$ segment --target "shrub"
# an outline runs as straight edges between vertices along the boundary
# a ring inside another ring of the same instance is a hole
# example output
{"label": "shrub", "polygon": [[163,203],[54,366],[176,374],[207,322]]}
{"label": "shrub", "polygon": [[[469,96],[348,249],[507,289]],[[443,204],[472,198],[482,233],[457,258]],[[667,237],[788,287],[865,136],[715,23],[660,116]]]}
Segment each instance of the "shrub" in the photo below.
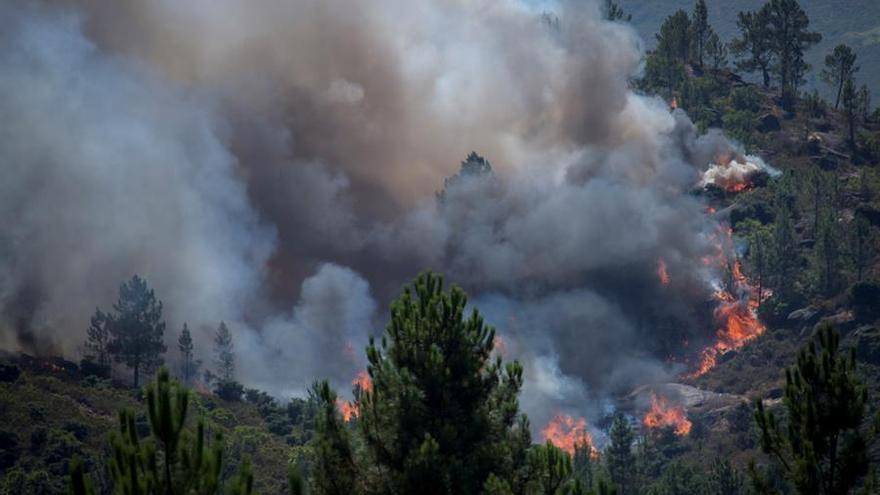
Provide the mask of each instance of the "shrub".
{"label": "shrub", "polygon": [[753,89],[749,86],[743,86],[732,89],[729,98],[729,103],[732,108],[737,111],[742,111],[757,112],[760,107],[760,99]]}
{"label": "shrub", "polygon": [[217,383],[214,392],[220,398],[227,401],[240,401],[244,393],[244,389],[243,385],[235,381],[221,381]]}

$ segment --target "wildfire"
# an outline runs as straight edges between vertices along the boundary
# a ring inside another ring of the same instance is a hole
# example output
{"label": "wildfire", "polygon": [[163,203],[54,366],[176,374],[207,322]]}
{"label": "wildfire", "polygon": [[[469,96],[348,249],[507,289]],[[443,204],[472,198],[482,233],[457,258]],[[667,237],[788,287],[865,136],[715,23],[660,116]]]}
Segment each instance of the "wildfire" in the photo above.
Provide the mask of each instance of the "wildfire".
{"label": "wildfire", "polygon": [[757,178],[762,174],[777,175],[778,171],[764,163],[760,157],[749,155],[725,154],[718,157],[701,176],[698,186],[704,188],[713,185],[732,193],[737,193],[752,188]]}
{"label": "wildfire", "polygon": [[679,105],[678,106],[677,98],[673,97],[673,98],[670,103],[670,109],[673,110],[677,109]]}
{"label": "wildfire", "polygon": [[713,314],[715,320],[719,326],[716,332],[717,341],[702,351],[698,367],[689,377],[695,377],[703,375],[717,364],[718,357],[730,351],[740,349],[748,342],[756,338],[765,332],[766,328],[760,321],[757,315],[757,311],[762,299],[766,297],[768,293],[760,294],[743,273],[740,260],[734,256],[733,264],[729,264],[726,253],[732,252],[732,233],[729,228],[721,231],[723,236],[716,244],[717,254],[702,259],[705,265],[720,269],[729,270],[729,282],[720,285],[714,294],[717,304]]}
{"label": "wildfire", "polygon": [[663,286],[668,285],[670,281],[666,263],[664,259],[660,258],[657,264],[657,274],[660,281]]}
{"label": "wildfire", "polygon": [[574,454],[576,446],[585,445],[589,447],[591,457],[598,457],[598,450],[594,447],[592,437],[587,430],[587,424],[585,419],[581,418],[575,419],[570,415],[559,414],[551,420],[541,433],[545,441],[551,442],[554,446],[571,454]]}
{"label": "wildfire", "polygon": [[348,422],[355,418],[359,415],[359,408],[356,403],[339,398],[336,400],[336,404],[337,408],[340,412],[345,422]]}
{"label": "wildfire", "polygon": [[[357,401],[349,401],[339,398],[336,401],[336,405],[344,420],[347,422],[359,416],[359,405]],[[360,370],[352,381],[353,388],[354,387],[362,392],[370,392],[374,388],[369,373],[365,370]]]}
{"label": "wildfire", "polygon": [[361,370],[352,381],[352,386],[359,387],[361,391],[365,392],[369,392],[373,390],[373,385],[369,373],[365,370]]}
{"label": "wildfire", "polygon": [[642,420],[643,425],[649,429],[656,429],[672,427],[675,434],[679,436],[687,435],[691,431],[692,423],[687,417],[684,407],[672,404],[664,397],[651,393],[651,407]]}

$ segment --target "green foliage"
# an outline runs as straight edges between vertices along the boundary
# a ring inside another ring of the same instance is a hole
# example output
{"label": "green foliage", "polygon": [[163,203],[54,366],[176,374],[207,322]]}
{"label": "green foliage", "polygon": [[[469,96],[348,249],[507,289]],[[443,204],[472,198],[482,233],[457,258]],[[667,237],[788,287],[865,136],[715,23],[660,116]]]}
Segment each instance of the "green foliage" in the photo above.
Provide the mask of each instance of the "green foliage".
{"label": "green foliage", "polygon": [[621,495],[627,495],[635,492],[634,479],[636,472],[636,464],[635,457],[632,451],[633,433],[628,421],[622,415],[618,414],[614,418],[609,435],[610,443],[605,452],[605,462],[612,481],[618,488]]}
{"label": "green foliage", "polygon": [[618,4],[612,0],[605,0],[603,11],[604,18],[610,21],[624,21],[628,22],[631,21],[632,16],[626,14]]}
{"label": "green foliage", "polygon": [[[706,55],[708,43],[714,32],[708,22],[708,11],[705,0],[697,0],[694,9],[691,19],[691,27],[690,40],[692,45],[691,49],[698,65],[702,68],[704,65],[704,55]],[[717,41],[717,35],[715,37]]]}
{"label": "green foliage", "polygon": [[840,44],[835,47],[832,53],[825,57],[825,67],[820,74],[820,78],[832,87],[836,95],[835,104],[835,109],[839,108],[840,102],[845,82],[852,80],[855,74],[860,68],[856,64],[856,55],[850,47],[844,44]]}
{"label": "green foliage", "polygon": [[757,112],[760,107],[760,98],[751,86],[741,86],[732,89],[729,96],[729,105],[735,110],[742,111]]}
{"label": "green foliage", "polygon": [[859,104],[857,91],[854,83],[852,79],[848,79],[843,83],[842,92],[843,109],[846,120],[848,133],[847,132],[849,146],[852,152],[856,153],[856,128],[859,116]]}
{"label": "green foliage", "polygon": [[685,462],[677,460],[670,463],[664,470],[660,480],[648,489],[649,495],[687,495],[698,494],[707,492],[707,482],[700,469],[697,467]]}
{"label": "green foliage", "polygon": [[86,351],[86,358],[94,362],[98,367],[108,369],[111,363],[109,346],[111,337],[108,325],[108,316],[97,307],[95,313],[91,318],[89,327],[87,330],[87,339],[84,346]]}
{"label": "green foliage", "polygon": [[691,21],[686,12],[682,10],[678,10],[664,21],[657,36],[657,46],[656,51],[664,61],[671,64],[676,63],[688,63],[690,60],[692,37],[692,30]]}
{"label": "green foliage", "polygon": [[718,458],[713,463],[708,477],[709,493],[715,495],[739,495],[745,493],[744,482],[744,478],[742,474],[733,467],[729,460]]}
{"label": "green foliage", "polygon": [[[866,414],[867,391],[857,376],[854,351],[844,355],[839,348],[839,335],[830,325],[822,326],[807,347],[801,350],[796,365],[786,370],[784,405],[786,413],[784,427],[772,409],[767,411],[762,401],[756,403],[755,419],[760,430],[760,442],[763,451],[771,456],[782,468],[785,476],[800,494],[831,494],[848,493],[867,471],[867,452],[868,438],[860,430]],[[751,476],[756,486],[766,485],[766,475],[753,467]]]}
{"label": "green foliage", "polygon": [[351,443],[350,434],[337,410],[337,396],[325,381],[312,386],[311,394],[317,401],[319,410],[317,418],[316,435],[312,445],[315,461],[311,471],[311,488],[316,495],[353,495],[364,492],[358,481],[361,475]]}
{"label": "green foliage", "polygon": [[529,464],[535,474],[534,482],[540,495],[567,495],[574,487],[570,485],[572,470],[571,458],[567,453],[556,447],[548,441],[545,445],[532,448],[529,453]]}
{"label": "green foliage", "polygon": [[185,322],[178,339],[178,348],[181,360],[180,365],[180,371],[183,384],[188,385],[198,372],[199,363],[194,358],[194,346],[191,334]]}
{"label": "green foliage", "polygon": [[768,87],[770,83],[770,70],[772,59],[772,46],[768,23],[768,10],[764,8],[754,12],[740,12],[738,16],[737,25],[740,31],[740,37],[731,41],[730,50],[740,59],[735,62],[736,69],[748,73],[758,72],[762,75],[763,86]]}
{"label": "green foliage", "polygon": [[[444,493],[449,489],[473,494],[480,491],[491,473],[513,486],[521,482],[519,474],[529,445],[528,424],[519,414],[518,393],[522,384],[522,368],[517,362],[505,364],[491,358],[495,330],[486,325],[477,309],[465,318],[467,298],[458,286],[445,293],[440,276],[425,272],[415,280],[391,306],[391,319],[379,346],[372,340],[366,352],[374,390],[360,392],[359,429],[368,454],[377,467],[375,485],[399,493]],[[324,421],[329,423],[331,405],[324,396]]]}
{"label": "green foliage", "polygon": [[706,41],[705,47],[705,51],[712,68],[716,71],[727,67],[728,61],[728,48],[726,44],[722,42],[718,34],[712,31]]}
{"label": "green foliage", "polygon": [[797,89],[800,85],[809,66],[803,59],[804,52],[810,47],[822,40],[822,36],[818,33],[809,31],[809,18],[796,0],[770,0],[763,9],[767,9],[766,14],[759,16],[767,21],[771,42],[771,50],[774,56],[774,65],[780,88],[783,105],[789,105],[797,95]]}
{"label": "green foliage", "polygon": [[[112,435],[110,469],[115,493],[122,495],[149,494],[214,494],[224,492],[243,495],[252,493],[253,479],[248,463],[243,463],[237,478],[225,489],[221,480],[223,445],[222,437],[217,435],[212,442],[207,439],[204,422],[199,419],[194,435],[185,428],[189,402],[189,392],[170,380],[167,370],[161,369],[154,383],[147,386],[146,397],[150,436],[144,439],[139,433],[134,414],[126,409],[119,412],[119,430]],[[86,479],[83,464],[77,460],[71,463],[70,485],[74,495],[86,495],[94,492],[90,482]]]}
{"label": "green foliage", "polygon": [[165,324],[162,320],[162,302],[156,299],[154,291],[148,287],[147,282],[136,275],[120,286],[118,300],[113,306],[115,312],[106,315],[106,323],[109,327],[110,339],[108,349],[117,362],[123,363],[134,370],[134,387],[138,388],[140,371],[150,372],[163,363],[162,356],[166,349],[163,340]]}
{"label": "green foliage", "polygon": [[745,110],[727,112],[722,118],[723,127],[727,135],[739,142],[747,145],[752,142],[752,136],[756,129],[758,124],[757,115],[753,112]]}
{"label": "green foliage", "polygon": [[220,381],[227,382],[234,380],[235,374],[235,367],[234,346],[230,332],[225,322],[221,322],[216,332],[214,342],[216,358],[217,373]]}

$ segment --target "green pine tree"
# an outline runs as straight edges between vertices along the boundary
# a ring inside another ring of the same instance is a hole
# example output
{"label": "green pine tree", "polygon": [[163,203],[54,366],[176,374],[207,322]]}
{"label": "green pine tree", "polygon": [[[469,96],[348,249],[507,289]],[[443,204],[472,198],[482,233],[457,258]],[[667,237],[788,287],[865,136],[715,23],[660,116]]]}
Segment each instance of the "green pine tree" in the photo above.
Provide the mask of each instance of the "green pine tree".
{"label": "green pine tree", "polygon": [[[774,410],[766,408],[761,400],[756,403],[755,418],[760,431],[760,442],[763,451],[771,456],[782,469],[786,477],[800,494],[825,495],[849,493],[866,473],[868,468],[867,447],[872,438],[861,430],[866,414],[867,390],[857,375],[854,350],[847,353],[841,352],[838,333],[828,324],[819,329],[809,345],[800,351],[796,365],[786,370],[786,381],[783,405],[785,409],[784,422],[779,420]],[[754,486],[767,488],[768,484],[766,475],[753,466],[750,471]]]}
{"label": "green pine tree", "polygon": [[139,387],[140,372],[152,372],[163,363],[162,354],[167,350],[163,341],[165,323],[162,319],[162,302],[156,299],[154,291],[136,274],[132,279],[120,286],[118,301],[113,305],[114,313],[106,315],[110,335],[109,350],[117,362],[121,362],[133,370],[134,388]]}
{"label": "green pine tree", "polygon": [[618,489],[621,495],[628,495],[635,492],[634,480],[636,472],[636,460],[632,450],[634,435],[629,423],[622,415],[618,414],[614,419],[609,433],[610,443],[604,453],[605,462],[612,481]]}

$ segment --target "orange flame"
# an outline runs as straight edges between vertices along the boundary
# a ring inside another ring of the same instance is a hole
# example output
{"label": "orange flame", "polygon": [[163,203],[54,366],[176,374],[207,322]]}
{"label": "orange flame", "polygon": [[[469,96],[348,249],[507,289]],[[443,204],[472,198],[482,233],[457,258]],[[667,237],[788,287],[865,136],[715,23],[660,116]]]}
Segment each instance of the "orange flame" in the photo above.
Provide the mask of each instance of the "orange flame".
{"label": "orange flame", "polygon": [[649,429],[656,429],[672,427],[675,434],[679,436],[688,435],[692,427],[692,423],[687,417],[684,407],[672,404],[665,398],[652,393],[651,398],[651,409],[647,412],[642,421],[643,425]]}
{"label": "orange flame", "polygon": [[353,380],[352,383],[353,386],[358,387],[364,392],[368,392],[372,391],[373,385],[369,373],[365,370],[360,370],[357,374]]}
{"label": "orange flame", "polygon": [[[359,405],[358,401],[349,401],[339,398],[336,401],[336,405],[346,423],[359,416]],[[360,370],[352,381],[352,387],[359,388],[361,392],[370,392],[374,388],[369,374],[366,370]]]}
{"label": "orange flame", "polygon": [[677,109],[679,106],[677,100],[674,96],[670,103],[670,108],[673,110]]}
{"label": "orange flame", "polygon": [[727,252],[732,252],[732,231],[728,228],[722,231],[724,237],[716,242],[717,254],[703,259],[704,264],[730,270],[730,281],[713,294],[718,304],[713,314],[719,326],[716,332],[717,341],[702,351],[697,369],[689,377],[698,377],[712,369],[717,363],[718,357],[730,351],[740,349],[748,342],[758,337],[766,331],[764,324],[760,322],[757,313],[760,304],[770,293],[759,294],[759,292],[742,272],[741,261],[735,257],[731,266],[728,262]]}
{"label": "orange flame", "polygon": [[567,452],[573,455],[575,451],[576,446],[585,445],[589,447],[591,457],[598,457],[598,451],[593,445],[592,437],[587,430],[587,424],[585,419],[581,418],[575,419],[569,415],[559,414],[553,418],[541,432],[544,441],[548,441],[558,448]]}
{"label": "orange flame", "polygon": [[342,399],[337,399],[336,402],[337,409],[339,410],[345,422],[348,422],[355,418],[359,416],[359,408],[357,404],[353,402]]}
{"label": "orange flame", "polygon": [[657,264],[657,274],[660,281],[663,286],[668,285],[670,281],[666,263],[664,259],[660,258]]}

